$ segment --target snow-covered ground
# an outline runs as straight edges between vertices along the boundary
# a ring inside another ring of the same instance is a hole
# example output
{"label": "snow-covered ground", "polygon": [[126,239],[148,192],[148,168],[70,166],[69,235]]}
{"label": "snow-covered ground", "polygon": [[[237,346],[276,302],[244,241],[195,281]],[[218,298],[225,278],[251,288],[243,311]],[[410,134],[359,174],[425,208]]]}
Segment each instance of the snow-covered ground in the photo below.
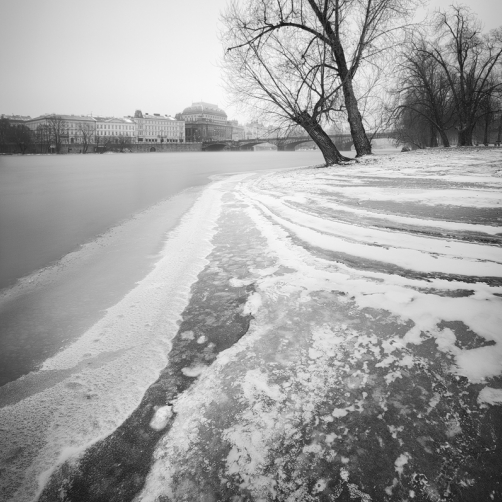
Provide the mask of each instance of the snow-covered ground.
{"label": "snow-covered ground", "polygon": [[[234,192],[226,195],[225,213],[234,212],[235,232],[248,227],[256,229],[247,266],[228,281],[231,288],[250,283],[255,287],[243,310],[254,315],[249,332],[205,370],[196,384],[174,402],[172,426],[156,447],[155,462],[138,501],[171,500],[270,500],[285,501],[342,500],[501,500],[502,310],[502,197],[502,151],[451,150],[400,154],[390,158],[368,159],[363,164],[325,169],[304,169],[243,180]],[[255,262],[266,257],[267,264]]]}
{"label": "snow-covered ground", "polygon": [[[47,437],[37,439],[41,453],[29,467],[33,480],[65,451],[67,456],[115,429],[138,406],[121,429],[56,470],[40,500],[177,501],[379,501],[502,500],[502,203],[502,149],[450,149],[371,157],[357,164],[321,169],[312,168],[227,178],[206,189],[170,240],[156,269],[86,337],[46,364],[45,370],[62,374],[60,385],[37,397],[41,412],[47,399],[57,399],[63,420],[55,419]],[[153,381],[162,363],[168,364],[140,404],[139,382]],[[14,423],[26,410],[13,407],[2,412],[21,433],[23,425]],[[69,369],[84,365],[86,360],[98,362],[75,382]],[[78,385],[94,389],[91,397],[68,394]],[[141,367],[144,346],[153,368]],[[136,314],[131,325],[130,309],[149,308]],[[152,336],[166,328],[166,340]],[[106,351],[94,344],[99,334]],[[162,302],[172,310],[162,315]],[[196,266],[190,265],[189,254],[195,256]]]}

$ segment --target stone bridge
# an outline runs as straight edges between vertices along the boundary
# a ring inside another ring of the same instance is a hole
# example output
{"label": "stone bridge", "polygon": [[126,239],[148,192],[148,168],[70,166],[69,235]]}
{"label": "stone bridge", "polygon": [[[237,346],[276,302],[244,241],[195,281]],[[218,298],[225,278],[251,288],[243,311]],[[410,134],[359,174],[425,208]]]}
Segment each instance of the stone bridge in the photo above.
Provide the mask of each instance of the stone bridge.
{"label": "stone bridge", "polygon": [[[299,136],[258,138],[234,141],[233,140],[221,141],[207,141],[202,143],[202,151],[216,151],[225,149],[230,150],[252,150],[254,146],[259,144],[268,143],[276,145],[279,151],[294,151],[298,145],[312,141],[310,136]],[[349,151],[353,145],[351,134],[342,134],[330,135],[330,137],[340,151]],[[396,132],[392,131],[384,131],[386,132],[367,133],[370,140],[384,138],[394,138]]]}

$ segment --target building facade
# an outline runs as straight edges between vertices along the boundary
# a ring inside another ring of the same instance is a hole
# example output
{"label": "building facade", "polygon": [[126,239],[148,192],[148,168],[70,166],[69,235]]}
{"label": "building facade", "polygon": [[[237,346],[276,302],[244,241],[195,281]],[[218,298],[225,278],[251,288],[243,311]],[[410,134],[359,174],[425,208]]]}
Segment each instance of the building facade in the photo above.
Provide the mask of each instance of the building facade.
{"label": "building facade", "polygon": [[244,125],[245,133],[245,139],[269,138],[275,136],[273,129],[265,126],[257,122],[252,122]]}
{"label": "building facade", "polygon": [[191,142],[220,141],[228,141],[232,140],[232,131],[233,127],[227,119],[227,114],[216,105],[204,102],[194,102],[191,106],[184,109],[181,116],[185,123],[185,127],[186,141]]}
{"label": "building facade", "polygon": [[113,118],[96,117],[96,135],[100,138],[117,138],[121,137],[130,138],[130,143],[134,142],[136,131],[135,123],[131,119],[123,118],[119,118],[111,117]]}
{"label": "building facade", "polygon": [[65,151],[87,151],[88,145],[95,143],[96,125],[96,120],[90,116],[47,114],[26,121],[25,125],[31,130],[35,144],[39,151],[52,152],[60,153],[62,147],[65,147]]}
{"label": "building facade", "polygon": [[233,141],[237,141],[244,140],[245,138],[245,127],[240,125],[239,124],[237,120],[230,120],[229,123],[231,125],[232,129],[232,139]]}
{"label": "building facade", "polygon": [[60,139],[61,143],[67,145],[89,143],[94,143],[96,131],[96,119],[92,117],[87,116],[48,114],[25,121],[25,125],[33,132],[35,139],[43,137],[48,134],[57,134]]}
{"label": "building facade", "polygon": [[136,131],[136,135],[135,139],[137,143],[185,143],[185,122],[174,118],[168,115],[142,113],[138,110],[131,119],[135,123]]}

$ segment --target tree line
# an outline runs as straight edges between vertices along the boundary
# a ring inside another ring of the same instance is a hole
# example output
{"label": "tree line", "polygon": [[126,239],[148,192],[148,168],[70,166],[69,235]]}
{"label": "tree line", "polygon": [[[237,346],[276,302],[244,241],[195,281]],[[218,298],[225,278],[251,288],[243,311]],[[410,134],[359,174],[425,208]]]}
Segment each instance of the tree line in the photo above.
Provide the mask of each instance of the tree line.
{"label": "tree line", "polygon": [[[371,134],[383,127],[390,127],[396,131],[398,142],[416,147],[450,145],[453,131],[458,146],[473,145],[473,135],[482,126],[486,143],[496,118],[501,115],[501,94],[502,28],[484,34],[477,19],[466,7],[456,6],[435,13],[431,21],[418,26],[412,22],[416,8],[424,3],[420,0],[233,0],[222,15],[223,30],[221,37],[225,50],[223,64],[228,90],[235,102],[245,106],[257,119],[265,117],[283,130],[300,125],[318,146],[327,165],[347,161],[324,131],[334,124],[347,120],[357,157],[371,153]],[[502,118],[499,118],[499,140]]]}
{"label": "tree line", "polygon": [[8,118],[2,116],[0,119],[0,153],[11,153],[18,152],[24,154],[33,149],[33,138],[30,129],[24,125],[12,124]]}
{"label": "tree line", "polygon": [[[430,26],[415,32],[406,42],[400,54],[398,69],[399,81],[394,90],[396,98],[395,114],[399,138],[420,148],[441,144],[447,148],[453,139],[458,146],[472,146],[475,140],[487,145],[491,142],[501,142],[502,126],[502,80],[501,73],[502,51],[502,28],[484,34],[480,24],[466,7],[452,5],[447,12],[436,12]],[[490,141],[490,132],[493,136],[494,141]]]}

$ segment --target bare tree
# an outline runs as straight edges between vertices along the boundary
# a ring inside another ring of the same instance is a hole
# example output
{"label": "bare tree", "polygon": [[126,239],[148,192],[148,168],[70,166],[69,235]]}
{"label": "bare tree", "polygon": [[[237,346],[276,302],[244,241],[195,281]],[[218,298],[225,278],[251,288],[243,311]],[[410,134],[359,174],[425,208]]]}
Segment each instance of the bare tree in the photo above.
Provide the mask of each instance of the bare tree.
{"label": "bare tree", "polygon": [[502,112],[500,112],[499,118],[499,122],[497,130],[497,134],[496,145],[499,146],[501,145],[502,139]]}
{"label": "bare tree", "polygon": [[388,91],[391,87],[393,82],[393,64],[385,58],[379,58],[378,64],[370,65],[366,65],[360,69],[359,78],[355,84],[355,89],[358,99],[358,104],[366,131],[368,131],[368,139],[372,142],[375,136],[393,126],[394,112],[391,104],[393,100]]}
{"label": "bare tree", "polygon": [[123,152],[125,148],[129,149],[132,145],[132,138],[129,136],[123,135],[119,135],[116,139],[117,144],[120,152]]}
{"label": "bare tree", "polygon": [[468,146],[472,145],[474,127],[479,119],[484,113],[482,103],[491,95],[497,92],[502,87],[502,82],[494,80],[490,78],[502,56],[502,29],[495,30],[486,35],[481,32],[481,25],[467,7],[461,6],[451,6],[449,10],[436,13],[434,29],[438,36],[417,50],[426,58],[432,58],[437,64],[446,79],[457,119],[458,139],[458,146]]}
{"label": "bare tree", "polygon": [[68,125],[66,120],[60,115],[53,114],[46,116],[46,121],[50,135],[51,145],[54,145],[55,151],[58,155],[60,153],[61,149],[64,139],[68,137]]}
{"label": "bare tree", "polygon": [[31,130],[26,126],[22,124],[11,126],[10,131],[10,140],[11,142],[21,154],[25,154],[33,145],[33,136]]}
{"label": "bare tree", "polygon": [[433,124],[428,117],[428,110],[422,105],[413,102],[413,106],[403,106],[398,111],[398,115],[394,116],[395,141],[399,144],[421,149],[428,147],[438,146],[437,135],[437,131]]}
{"label": "bare tree", "polygon": [[306,131],[322,152],[327,166],[349,160],[342,156],[320,124],[327,116],[340,108],[340,94],[341,84],[337,74],[329,63],[331,55],[325,44],[316,38],[287,26],[282,30],[273,30],[254,40],[248,40],[248,32],[240,17],[241,13],[234,4],[223,19],[227,30],[223,37],[226,44],[235,47],[226,53],[224,64],[228,85],[228,89],[235,100],[246,104],[255,111],[258,117],[265,115],[279,128],[287,130],[299,125]]}
{"label": "bare tree", "polygon": [[371,146],[365,131],[354,88],[354,79],[362,63],[396,44],[395,36],[405,19],[416,5],[416,0],[249,0],[245,8],[239,9],[234,1],[228,9],[244,35],[244,41],[230,47],[230,49],[252,43],[263,43],[271,33],[287,27],[304,32],[327,46],[331,54],[330,64],[337,73],[342,85],[345,107],[355,148],[358,156],[371,153]]}
{"label": "bare tree", "polygon": [[40,124],[36,127],[35,134],[35,141],[38,146],[42,152],[48,153],[50,151],[51,143],[51,133],[49,125],[47,124]]}
{"label": "bare tree", "polygon": [[89,145],[92,142],[95,135],[95,127],[93,127],[93,124],[81,122],[79,122],[77,131],[78,131],[82,145],[82,152],[83,154],[87,153]]}
{"label": "bare tree", "polygon": [[[440,135],[443,146],[448,147],[450,146],[447,130],[453,127],[455,118],[454,109],[452,102],[452,95],[447,77],[438,61],[426,50],[427,44],[425,37],[421,36],[417,39],[411,39],[403,48],[400,55],[398,78],[398,87],[395,91],[397,102],[395,109],[397,119],[419,115],[425,120],[431,132],[429,146],[437,146],[436,134]],[[401,121],[401,126],[407,121]]]}

